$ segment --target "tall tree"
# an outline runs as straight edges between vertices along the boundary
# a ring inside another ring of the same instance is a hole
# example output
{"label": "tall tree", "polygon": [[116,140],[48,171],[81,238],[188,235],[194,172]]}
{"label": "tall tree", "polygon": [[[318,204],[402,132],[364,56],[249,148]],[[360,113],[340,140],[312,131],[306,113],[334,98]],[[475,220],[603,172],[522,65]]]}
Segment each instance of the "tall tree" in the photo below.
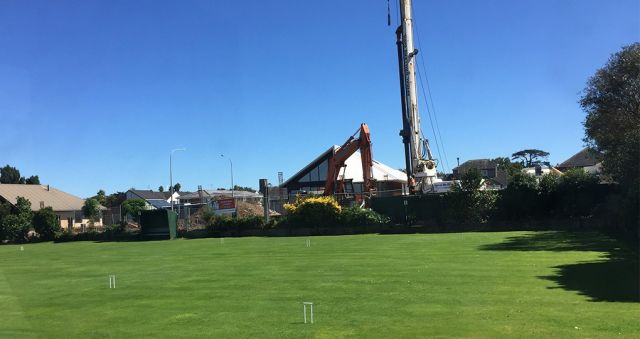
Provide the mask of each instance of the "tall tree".
{"label": "tall tree", "polygon": [[175,192],[179,192],[181,188],[181,187],[180,183],[176,183],[173,187],[173,191]]}
{"label": "tall tree", "polygon": [[549,153],[541,150],[535,149],[526,149],[513,153],[511,157],[512,160],[520,160],[524,167],[531,167],[539,164],[549,156]]}
{"label": "tall tree", "polygon": [[635,43],[624,47],[610,58],[605,66],[597,71],[588,81],[580,101],[581,106],[586,113],[586,118],[584,122],[585,136],[584,140],[588,146],[602,155],[604,171],[609,174],[618,182],[637,191],[640,183],[640,43]]}
{"label": "tall tree", "polygon": [[15,167],[9,166],[7,163],[7,165],[1,168],[0,171],[0,183],[5,184],[19,184],[21,178],[24,180],[20,175],[20,174],[19,170]]}
{"label": "tall tree", "polygon": [[161,186],[159,186],[158,191],[160,192],[164,192],[164,188],[161,184]]}

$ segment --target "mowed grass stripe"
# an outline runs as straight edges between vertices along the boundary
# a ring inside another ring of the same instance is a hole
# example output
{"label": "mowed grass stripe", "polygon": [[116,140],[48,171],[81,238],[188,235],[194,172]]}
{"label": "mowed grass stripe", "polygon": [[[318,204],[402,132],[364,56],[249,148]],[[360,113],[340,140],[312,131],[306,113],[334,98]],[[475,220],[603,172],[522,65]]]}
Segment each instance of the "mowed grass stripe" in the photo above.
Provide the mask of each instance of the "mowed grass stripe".
{"label": "mowed grass stripe", "polygon": [[[0,267],[10,288],[8,295],[16,301],[5,308],[19,310],[30,331],[44,337],[420,337],[493,337],[510,336],[533,337],[547,336],[558,337],[633,337],[640,334],[638,302],[594,302],[578,291],[564,289],[545,277],[558,275],[557,266],[606,260],[606,252],[586,250],[486,250],[483,246],[505,243],[509,238],[536,236],[535,232],[506,232],[420,235],[373,235],[277,238],[226,238],[223,243],[217,239],[109,243],[82,242],[59,244],[48,243],[27,245],[22,253],[14,246],[0,246]],[[316,321],[313,326],[302,324],[302,301],[313,301]],[[108,274],[117,274],[117,289],[108,289]],[[591,236],[615,247],[620,245],[600,234]],[[8,318],[0,318],[0,328],[9,328],[14,322]],[[306,239],[311,239],[311,247],[305,247]]]}

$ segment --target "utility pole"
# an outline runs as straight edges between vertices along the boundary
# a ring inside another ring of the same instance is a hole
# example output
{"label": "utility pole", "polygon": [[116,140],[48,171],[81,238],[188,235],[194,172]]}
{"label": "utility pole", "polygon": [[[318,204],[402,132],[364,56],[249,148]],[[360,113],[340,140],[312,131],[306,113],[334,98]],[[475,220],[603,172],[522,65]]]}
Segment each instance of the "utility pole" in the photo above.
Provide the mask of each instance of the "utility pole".
{"label": "utility pole", "polygon": [[221,157],[228,159],[230,164],[231,182],[231,190],[232,198],[234,198],[234,187],[233,169],[233,164],[231,158],[223,156],[225,155],[223,154],[221,154]]}

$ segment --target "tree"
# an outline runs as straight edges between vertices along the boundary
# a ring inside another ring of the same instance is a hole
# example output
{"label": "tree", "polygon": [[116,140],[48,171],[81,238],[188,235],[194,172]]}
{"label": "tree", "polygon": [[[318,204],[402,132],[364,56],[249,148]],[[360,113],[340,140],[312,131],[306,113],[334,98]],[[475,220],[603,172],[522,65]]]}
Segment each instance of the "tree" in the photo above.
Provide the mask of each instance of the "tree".
{"label": "tree", "polygon": [[146,202],[142,199],[128,199],[122,203],[122,209],[125,214],[130,214],[133,216],[134,220],[138,220],[138,216],[140,212],[140,211],[144,210],[146,206]]}
{"label": "tree", "polygon": [[[462,175],[461,179],[461,183],[459,189],[466,192],[472,192],[476,191],[480,189],[482,185],[483,178],[480,172],[477,168],[470,168]],[[458,189],[458,186],[454,185],[454,189]]]}
{"label": "tree", "polygon": [[164,188],[161,184],[161,186],[159,186],[158,191],[160,192],[164,192]]}
{"label": "tree", "polygon": [[100,211],[100,205],[97,199],[93,198],[88,198],[90,199],[86,199],[84,204],[82,208],[82,211],[85,217],[89,219],[90,225],[93,226],[94,221],[99,217]]}
{"label": "tree", "polygon": [[610,58],[605,66],[597,71],[588,81],[579,103],[587,115],[584,122],[585,134],[584,141],[588,146],[602,155],[604,172],[611,175],[613,179],[637,192],[640,182],[639,178],[640,174],[640,43],[634,43],[624,47]]}
{"label": "tree", "polygon": [[34,176],[30,176],[30,177],[26,179],[26,184],[35,185],[40,185],[40,181],[38,176],[36,175]]}
{"label": "tree", "polygon": [[456,222],[464,222],[474,224],[486,222],[495,206],[497,195],[494,191],[488,191],[482,190],[483,177],[477,168],[469,168],[462,176],[460,182],[460,186],[454,185],[450,194],[451,204],[449,207]]}
{"label": "tree", "polygon": [[117,192],[106,196],[106,197],[104,206],[109,207],[117,207],[121,205],[126,199],[126,194],[123,192]]}
{"label": "tree", "polygon": [[502,170],[507,172],[509,176],[513,176],[516,173],[521,171],[523,167],[521,163],[513,162],[512,163],[509,157],[499,157],[491,160],[496,163],[499,170]]}
{"label": "tree", "polygon": [[97,193],[92,199],[93,199],[97,200],[100,205],[105,205],[107,199],[105,191],[101,189]]}
{"label": "tree", "polygon": [[32,221],[34,229],[42,238],[48,240],[53,239],[55,233],[59,232],[61,228],[60,227],[57,216],[51,207],[47,207],[41,209],[33,214],[33,217]]}
{"label": "tree", "polygon": [[179,192],[181,187],[180,183],[176,183],[173,187],[173,191],[175,192]]}
{"label": "tree", "polygon": [[12,167],[7,164],[6,166],[0,169],[0,183],[5,184],[19,184],[21,178],[20,173],[18,169],[14,167]]}
{"label": "tree", "polygon": [[525,167],[531,167],[542,163],[542,159],[546,159],[549,155],[549,153],[541,150],[535,149],[526,149],[513,153],[511,157],[513,161],[514,160],[520,160],[522,165]]}
{"label": "tree", "polygon": [[31,204],[29,200],[22,197],[17,197],[17,201],[12,213],[4,217],[0,226],[0,236],[15,242],[23,241],[27,239],[28,232],[31,226],[33,214],[31,210]]}

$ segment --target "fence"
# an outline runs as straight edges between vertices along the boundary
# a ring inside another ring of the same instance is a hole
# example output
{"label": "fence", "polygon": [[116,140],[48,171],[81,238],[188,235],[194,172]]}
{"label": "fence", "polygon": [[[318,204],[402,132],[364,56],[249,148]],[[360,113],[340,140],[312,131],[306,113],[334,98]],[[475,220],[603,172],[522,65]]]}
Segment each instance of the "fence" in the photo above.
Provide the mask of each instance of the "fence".
{"label": "fence", "polygon": [[104,210],[102,210],[102,213],[103,225],[107,225],[118,224],[122,221],[123,218],[121,210],[121,207],[111,207],[113,208],[108,208]]}

